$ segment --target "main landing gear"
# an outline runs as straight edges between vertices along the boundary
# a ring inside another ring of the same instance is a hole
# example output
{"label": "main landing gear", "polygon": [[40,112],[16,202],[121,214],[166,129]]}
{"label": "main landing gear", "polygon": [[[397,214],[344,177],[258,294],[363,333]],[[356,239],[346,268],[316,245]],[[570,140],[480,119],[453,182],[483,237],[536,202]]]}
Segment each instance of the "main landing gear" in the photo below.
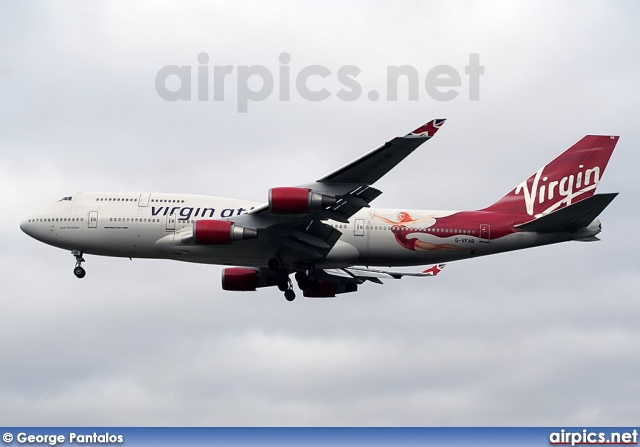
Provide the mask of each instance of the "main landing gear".
{"label": "main landing gear", "polygon": [[268,262],[269,269],[275,272],[277,280],[277,285],[280,291],[284,292],[284,296],[287,301],[292,301],[296,299],[296,295],[293,289],[293,285],[289,277],[289,274],[279,258],[271,258]]}
{"label": "main landing gear", "polygon": [[[282,261],[278,255],[268,261],[268,267],[275,273],[278,288],[283,292],[286,300],[289,301],[293,301],[296,296],[293,288],[293,284],[289,276],[289,270],[284,266]],[[314,266],[310,265],[307,270],[298,270],[295,274],[295,280],[300,290],[305,291],[303,290],[311,289],[315,290],[319,289],[320,285]]]}
{"label": "main landing gear", "polygon": [[317,276],[316,276],[315,272],[312,267],[308,272],[300,271],[296,272],[295,277],[298,286],[301,290],[305,290],[310,288],[315,290],[319,285]]}
{"label": "main landing gear", "polygon": [[76,259],[76,265],[73,271],[75,276],[80,279],[85,277],[86,273],[85,269],[81,266],[82,262],[85,262],[82,251],[77,250],[73,250],[71,253]]}

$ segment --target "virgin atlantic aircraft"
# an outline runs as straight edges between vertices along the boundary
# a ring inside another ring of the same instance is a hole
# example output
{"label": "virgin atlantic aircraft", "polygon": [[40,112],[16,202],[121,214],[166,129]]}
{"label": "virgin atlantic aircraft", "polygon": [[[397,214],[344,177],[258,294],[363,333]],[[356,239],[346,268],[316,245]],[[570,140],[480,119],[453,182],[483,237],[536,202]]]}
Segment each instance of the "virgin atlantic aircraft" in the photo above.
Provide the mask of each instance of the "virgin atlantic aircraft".
{"label": "virgin atlantic aircraft", "polygon": [[[372,185],[416,149],[436,134],[446,120],[437,118],[403,137],[395,138],[369,153],[315,182],[295,187],[278,187],[270,190],[265,204],[207,196],[160,193],[79,193],[65,197],[45,210],[22,221],[21,229],[30,236],[47,244],[71,251],[76,260],[74,274],[81,279],[87,274],[82,266],[85,254],[134,258],[157,258],[199,263],[229,265],[222,273],[222,289],[236,291],[252,291],[262,287],[277,286],[289,301],[295,300],[291,273],[305,297],[330,297],[354,291],[366,281],[381,283],[381,279],[398,279],[404,276],[436,276],[446,262],[567,241],[596,241],[602,226],[597,217],[618,194],[594,194],[618,140],[617,136],[586,136],[489,207],[474,211],[444,211],[397,209],[372,209],[369,204],[382,193]],[[437,264],[419,273],[393,272],[379,267],[417,266]]]}

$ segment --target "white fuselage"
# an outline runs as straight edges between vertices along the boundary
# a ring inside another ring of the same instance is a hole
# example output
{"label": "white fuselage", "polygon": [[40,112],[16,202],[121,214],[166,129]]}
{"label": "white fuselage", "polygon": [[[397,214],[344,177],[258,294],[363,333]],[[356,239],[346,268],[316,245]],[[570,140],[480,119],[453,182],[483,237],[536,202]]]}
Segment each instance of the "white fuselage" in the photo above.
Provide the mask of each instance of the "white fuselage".
{"label": "white fuselage", "polygon": [[[78,193],[54,204],[42,212],[24,220],[20,226],[27,234],[43,242],[63,249],[80,251],[87,254],[122,257],[172,259],[190,262],[257,267],[264,267],[272,256],[268,241],[258,242],[254,240],[234,242],[230,245],[206,246],[183,242],[180,238],[198,219],[217,219],[230,220],[261,205],[257,203],[197,195],[153,193]],[[315,266],[327,268],[355,265],[384,266],[405,266],[438,263],[592,236],[598,233],[599,221],[578,233],[563,233],[543,234],[514,231],[494,239],[484,233],[490,225],[477,225],[477,218],[445,228],[435,228],[436,219],[452,215],[456,212],[416,210],[364,209],[352,216],[348,223],[330,221],[326,222],[343,234],[325,258],[317,262]],[[401,238],[392,230],[400,228],[391,222],[402,213],[412,215],[413,223],[402,226],[404,232]],[[377,216],[387,216],[386,221]]]}

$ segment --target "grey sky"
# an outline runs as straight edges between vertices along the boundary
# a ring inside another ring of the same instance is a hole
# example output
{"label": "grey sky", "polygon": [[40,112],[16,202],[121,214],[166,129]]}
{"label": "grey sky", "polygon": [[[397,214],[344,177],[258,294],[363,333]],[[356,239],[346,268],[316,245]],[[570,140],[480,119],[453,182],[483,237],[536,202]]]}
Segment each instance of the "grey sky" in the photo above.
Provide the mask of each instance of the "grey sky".
{"label": "grey sky", "polygon": [[[10,425],[633,425],[640,413],[639,240],[629,229],[638,222],[637,143],[640,137],[636,119],[640,111],[638,8],[636,2],[438,2],[392,3],[230,2],[2,2],[0,6],[0,159],[2,310],[0,317],[0,419]],[[39,243],[19,231],[19,220],[70,193],[95,190],[184,192],[265,201],[268,188],[311,182],[392,138],[440,116],[449,119],[438,135],[376,185],[385,192],[373,206],[394,208],[475,209],[490,204],[587,133],[622,136],[598,190],[622,193],[603,214],[602,243],[570,243],[449,264],[440,277],[364,285],[358,293],[333,300],[284,300],[276,289],[240,294],[220,291],[220,267],[87,256],[87,277],[80,282],[73,275],[71,254]],[[278,101],[276,93],[238,114],[232,78],[224,102],[166,102],[154,92],[155,73],[167,64],[196,66],[199,52],[210,54],[210,65],[263,65],[277,74],[281,52],[290,53],[292,74],[316,63],[335,72],[343,65],[359,66],[364,94],[358,101],[303,101],[294,92],[289,102]],[[397,102],[367,100],[368,90],[384,91],[386,66],[410,64],[423,76],[435,65],[450,65],[463,74],[470,53],[478,53],[485,72],[480,81],[480,101],[469,101],[465,75],[458,99],[442,103],[429,98],[421,85],[419,101],[408,101],[401,87]]]}

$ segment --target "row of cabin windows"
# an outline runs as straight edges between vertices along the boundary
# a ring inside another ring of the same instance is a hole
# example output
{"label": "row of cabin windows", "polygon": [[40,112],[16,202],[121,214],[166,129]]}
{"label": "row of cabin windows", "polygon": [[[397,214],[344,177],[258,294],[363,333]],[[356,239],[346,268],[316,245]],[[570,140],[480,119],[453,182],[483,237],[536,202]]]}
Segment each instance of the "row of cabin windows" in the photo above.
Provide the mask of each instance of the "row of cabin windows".
{"label": "row of cabin windows", "polygon": [[60,222],[58,221],[67,222],[72,222],[83,221],[83,220],[82,216],[78,218],[44,218],[30,219],[27,221],[31,223],[40,222]]}
{"label": "row of cabin windows", "polygon": [[[77,222],[84,221],[84,217],[72,218],[45,218],[29,219],[28,221],[29,223],[44,222]],[[162,219],[140,218],[109,218],[109,221],[116,222],[160,222]],[[196,220],[178,220],[179,223],[194,223]]]}
{"label": "row of cabin windows", "polygon": [[[76,217],[72,218],[37,218],[28,220],[29,223],[44,222],[77,222],[84,221],[84,217]],[[109,218],[109,221],[114,222],[160,222],[162,219],[146,218]],[[187,220],[179,219],[177,223],[195,223],[195,220]]]}
{"label": "row of cabin windows", "polygon": [[[162,219],[146,218],[109,218],[109,221],[116,222],[140,222],[144,223],[149,222],[160,222],[161,220]],[[180,223],[186,224],[187,223],[195,223],[195,220],[178,219],[177,222]]]}
{"label": "row of cabin windows", "polygon": [[116,222],[160,222],[160,219],[139,218],[109,218],[109,221]]}
{"label": "row of cabin windows", "polygon": [[[135,202],[139,200],[136,198],[96,198],[96,201],[116,201],[131,202]],[[184,203],[184,200],[180,200],[174,199],[175,200],[167,199],[151,199],[151,202],[156,203]]]}
{"label": "row of cabin windows", "polygon": [[[371,230],[382,230],[401,231],[403,230],[420,231],[432,233],[441,233],[462,234],[475,235],[477,231],[473,230],[445,229],[439,228],[423,228],[419,227],[389,226],[381,226],[367,225],[364,229]],[[338,224],[334,224],[333,227],[336,228],[347,228],[347,225]]]}
{"label": "row of cabin windows", "polygon": [[[447,229],[439,228],[435,228],[427,227],[429,228],[413,227],[409,227],[395,226],[393,227],[385,227],[394,231],[401,231],[407,229],[414,231],[419,231],[431,233],[443,233],[460,234],[464,234],[475,235],[477,231],[473,230]],[[378,227],[374,228],[371,229],[378,229]],[[382,226],[380,229],[384,229]]]}
{"label": "row of cabin windows", "polygon": [[[37,218],[28,220],[29,223],[44,222],[77,222],[84,221],[84,217],[76,217],[72,218]],[[160,222],[162,219],[136,218],[109,218],[109,221],[128,222]],[[179,223],[194,223],[196,220],[178,220]]]}

